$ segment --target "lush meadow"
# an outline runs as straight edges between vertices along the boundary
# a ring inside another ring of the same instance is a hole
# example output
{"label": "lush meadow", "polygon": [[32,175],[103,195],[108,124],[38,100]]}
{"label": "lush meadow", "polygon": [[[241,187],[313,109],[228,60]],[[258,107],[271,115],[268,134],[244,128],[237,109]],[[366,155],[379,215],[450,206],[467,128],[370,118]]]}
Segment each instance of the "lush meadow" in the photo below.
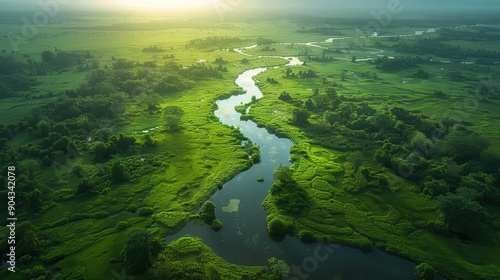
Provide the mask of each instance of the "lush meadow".
{"label": "lush meadow", "polygon": [[[137,279],[280,279],[284,263],[271,258],[267,267],[238,267],[216,255],[198,239],[185,237],[166,245],[162,238],[181,229],[189,221],[208,222],[197,212],[206,200],[227,181],[256,162],[238,129],[223,125],[214,115],[215,101],[241,92],[233,82],[244,70],[287,64],[283,59],[265,56],[299,56],[305,65],[270,69],[256,77],[264,98],[251,104],[250,113],[243,116],[294,142],[291,167],[276,170],[276,181],[263,204],[268,216],[270,234],[292,234],[306,242],[324,240],[370,251],[373,246],[419,263],[428,263],[439,273],[451,279],[495,279],[500,274],[498,252],[500,191],[499,186],[500,124],[499,93],[495,83],[500,76],[496,46],[500,29],[462,28],[462,34],[439,32],[407,37],[422,29],[424,23],[414,20],[394,24],[382,33],[396,37],[357,38],[356,26],[365,21],[311,19],[245,20],[234,22],[114,17],[75,17],[49,25],[13,54],[8,36],[0,39],[0,92],[0,134],[2,170],[15,165],[17,177],[16,195],[19,243],[17,247],[19,273],[11,274],[3,267],[0,273],[1,278],[16,279],[110,279],[123,273],[138,274]],[[410,46],[422,44],[423,39],[440,40],[436,48],[416,49]],[[0,35],[22,27],[17,23],[2,23]],[[259,44],[244,55],[232,49]],[[462,49],[450,58],[444,50],[458,46]],[[477,44],[471,34],[481,34],[484,44]],[[7,252],[7,241],[1,237],[2,252]],[[326,42],[329,37],[354,37]],[[2,188],[2,201],[6,202],[7,190]],[[0,184],[8,185],[3,171]],[[2,208],[2,219],[9,214]],[[440,27],[431,21],[429,27]],[[238,110],[246,111],[245,103]]]}

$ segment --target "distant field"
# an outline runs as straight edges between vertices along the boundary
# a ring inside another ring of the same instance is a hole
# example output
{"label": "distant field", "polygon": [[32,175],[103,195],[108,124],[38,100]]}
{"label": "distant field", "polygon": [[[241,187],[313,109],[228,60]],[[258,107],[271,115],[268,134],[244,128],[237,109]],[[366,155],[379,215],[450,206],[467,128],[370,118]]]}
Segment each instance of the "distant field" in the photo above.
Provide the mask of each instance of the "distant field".
{"label": "distant field", "polygon": [[[250,69],[287,64],[280,56],[298,56],[305,65],[269,69],[257,77],[257,84],[265,96],[253,104],[247,117],[281,136],[289,137],[294,143],[292,150],[293,176],[298,188],[310,197],[311,207],[303,212],[291,214],[282,209],[271,195],[262,203],[269,217],[278,217],[290,225],[296,236],[306,241],[308,236],[333,238],[334,242],[366,250],[374,246],[417,263],[428,262],[440,273],[453,279],[466,275],[464,279],[498,274],[498,240],[489,245],[473,241],[463,242],[451,234],[447,237],[429,232],[429,223],[439,221],[442,217],[437,199],[419,192],[416,183],[379,164],[367,147],[385,141],[383,130],[371,133],[379,137],[376,142],[358,131],[361,136],[348,138],[341,136],[345,127],[326,120],[323,110],[306,108],[317,90],[318,96],[333,88],[345,104],[367,104],[378,112],[388,112],[394,107],[403,107],[431,124],[437,124],[448,118],[490,140],[489,150],[500,157],[499,64],[479,65],[470,56],[453,59],[429,55],[433,60],[390,71],[378,69],[376,59],[418,56],[394,51],[396,42],[416,43],[421,38],[438,38],[435,32],[413,37],[416,31],[424,31],[437,25],[418,22],[408,28],[399,22],[382,30],[379,38],[359,38],[359,27],[366,22],[358,19],[350,25],[339,19],[328,25],[322,18],[307,24],[305,19],[283,20],[246,20],[227,22],[116,17],[78,17],[45,26],[12,56],[23,63],[42,62],[42,51],[89,51],[93,57],[84,63],[97,61],[98,68],[111,77],[122,69],[113,69],[118,61],[127,60],[132,64],[124,73],[133,77],[148,96],[168,74],[179,84],[189,84],[177,90],[165,90],[152,105],[135,91],[118,93],[116,99],[123,98],[124,108],[112,119],[92,119],[89,111],[67,119],[51,111],[66,100],[66,92],[87,86],[94,70],[79,70],[76,66],[42,75],[31,74],[40,84],[0,100],[0,124],[19,131],[31,116],[42,114],[30,127],[30,131],[21,131],[5,139],[5,158],[16,162],[22,172],[22,203],[38,209],[35,214],[24,208],[19,214],[20,219],[31,223],[43,249],[29,262],[30,268],[39,265],[53,276],[60,274],[69,278],[83,275],[90,279],[109,279],[122,269],[122,252],[127,234],[135,230],[147,230],[151,235],[159,238],[176,232],[190,220],[199,221],[198,208],[223,184],[254,163],[242,143],[244,138],[236,128],[222,125],[214,115],[215,101],[239,90],[234,81],[240,73]],[[211,265],[202,272],[218,270],[225,277],[209,279],[237,279],[251,273],[268,273],[263,267],[231,266],[231,260],[222,260],[198,239],[183,238],[162,247],[166,250],[162,265],[166,267],[173,261],[195,263],[201,258]],[[345,181],[364,168],[376,171],[376,175],[386,180],[387,187],[353,194],[343,186]],[[10,56],[12,46],[6,34],[22,32],[22,25],[0,24],[0,49]],[[466,48],[498,51],[498,42],[480,43],[451,39],[447,44]],[[190,41],[214,36],[241,39],[235,43],[194,47]],[[168,130],[164,109],[171,107],[182,110],[178,130]],[[127,137],[132,137],[134,144],[102,161],[98,161],[98,147],[115,151],[120,144],[126,146]],[[204,71],[208,68],[221,76],[180,77],[181,70],[199,67]],[[78,106],[115,95],[93,92],[91,96],[75,96],[70,99]],[[85,181],[102,176],[107,180],[99,181],[98,193],[77,193]],[[309,127],[297,125],[297,108],[309,113]],[[133,180],[111,182],[126,166],[134,176]],[[255,45],[259,40],[264,43],[241,54],[232,49]],[[497,206],[488,206],[489,215],[494,221],[500,213]],[[499,225],[495,221],[489,227],[494,237],[498,238]],[[64,136],[68,142],[62,149],[51,148]],[[68,153],[69,142],[79,148],[75,156]],[[7,279],[25,279],[26,275],[18,273]],[[106,91],[110,82],[106,79],[99,90]],[[362,167],[349,165],[356,156]],[[325,26],[330,27],[327,32],[310,32]],[[491,91],[488,96],[476,94],[485,88]],[[283,92],[288,93],[293,101],[283,101]],[[154,46],[162,51],[148,52],[143,50]],[[33,151],[29,156],[19,154],[23,149]],[[287,68],[297,76],[287,78]],[[346,117],[358,117],[352,110]],[[403,135],[405,142],[415,135]],[[402,35],[400,39],[382,37]],[[7,213],[4,208],[0,213],[3,218]],[[136,279],[148,279],[148,274]]]}

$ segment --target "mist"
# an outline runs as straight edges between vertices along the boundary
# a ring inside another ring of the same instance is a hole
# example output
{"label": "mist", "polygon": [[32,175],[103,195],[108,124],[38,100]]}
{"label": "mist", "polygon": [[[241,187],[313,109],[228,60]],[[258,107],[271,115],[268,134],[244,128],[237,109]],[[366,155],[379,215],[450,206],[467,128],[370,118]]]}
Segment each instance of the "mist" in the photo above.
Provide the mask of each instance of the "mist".
{"label": "mist", "polygon": [[[230,11],[235,15],[258,15],[263,13],[270,14],[294,14],[324,16],[331,16],[346,15],[358,17],[369,17],[371,11],[392,8],[408,14],[417,13],[467,13],[493,11],[498,11],[500,7],[499,1],[489,0],[443,0],[439,1],[429,0],[412,1],[408,0],[352,0],[348,1],[342,0],[312,0],[308,1],[300,0],[277,0],[273,1],[257,0],[199,0],[195,3],[201,3],[197,9],[190,9],[194,11],[209,10],[213,12],[213,9],[224,12]],[[103,12],[114,11],[135,11],[127,4],[127,0],[75,0],[71,1],[63,0],[24,0],[18,1],[0,0],[0,8],[5,11],[35,11],[41,9],[41,3],[59,3],[59,7],[63,11],[99,11]],[[161,1],[164,6],[177,6],[181,0]],[[174,9],[163,9],[161,12],[168,12]],[[160,3],[158,1],[151,2]]]}

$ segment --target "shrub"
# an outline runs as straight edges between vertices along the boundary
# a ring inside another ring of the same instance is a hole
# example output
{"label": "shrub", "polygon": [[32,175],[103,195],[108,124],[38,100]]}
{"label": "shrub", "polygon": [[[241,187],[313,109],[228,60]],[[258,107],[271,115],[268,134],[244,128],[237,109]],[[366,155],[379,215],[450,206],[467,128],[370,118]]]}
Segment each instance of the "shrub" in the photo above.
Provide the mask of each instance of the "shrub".
{"label": "shrub", "polygon": [[151,215],[153,212],[153,208],[151,207],[143,207],[139,209],[139,214],[140,216],[144,216]]}
{"label": "shrub", "polygon": [[117,224],[116,229],[118,230],[122,230],[126,229],[129,225],[128,222],[122,221],[121,221]]}
{"label": "shrub", "polygon": [[131,212],[136,212],[137,208],[137,205],[135,204],[131,204],[133,205],[129,205],[128,208],[127,206],[125,210]]}
{"label": "shrub", "polygon": [[93,214],[93,218],[100,219],[107,218],[109,215],[109,213],[105,211],[98,211]]}
{"label": "shrub", "polygon": [[223,225],[221,221],[218,219],[214,219],[212,223],[211,227],[214,231],[218,231],[222,229]]}
{"label": "shrub", "polygon": [[422,263],[416,266],[416,270],[418,277],[422,280],[430,280],[434,279],[435,270],[434,269],[432,266],[426,263]]}
{"label": "shrub", "polygon": [[290,229],[290,226],[286,224],[283,220],[278,218],[273,218],[275,219],[270,220],[267,225],[269,233],[272,235],[283,235],[287,233]]}
{"label": "shrub", "polygon": [[200,215],[203,221],[208,224],[211,225],[215,218],[215,211],[216,207],[214,203],[210,201],[206,201],[202,206],[200,210]]}
{"label": "shrub", "polygon": [[303,230],[299,232],[298,237],[301,241],[306,242],[314,242],[316,239],[313,233],[307,230]]}

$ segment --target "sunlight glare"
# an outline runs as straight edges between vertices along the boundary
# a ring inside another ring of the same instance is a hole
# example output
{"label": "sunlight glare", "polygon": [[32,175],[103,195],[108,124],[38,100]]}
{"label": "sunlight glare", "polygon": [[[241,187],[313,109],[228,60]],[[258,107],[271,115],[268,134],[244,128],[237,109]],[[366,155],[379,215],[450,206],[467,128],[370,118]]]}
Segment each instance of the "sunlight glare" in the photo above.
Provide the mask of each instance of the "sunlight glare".
{"label": "sunlight glare", "polygon": [[181,10],[200,8],[205,7],[211,4],[214,0],[119,0],[116,2],[120,4],[127,8],[131,9],[152,10],[176,10],[183,9]]}

